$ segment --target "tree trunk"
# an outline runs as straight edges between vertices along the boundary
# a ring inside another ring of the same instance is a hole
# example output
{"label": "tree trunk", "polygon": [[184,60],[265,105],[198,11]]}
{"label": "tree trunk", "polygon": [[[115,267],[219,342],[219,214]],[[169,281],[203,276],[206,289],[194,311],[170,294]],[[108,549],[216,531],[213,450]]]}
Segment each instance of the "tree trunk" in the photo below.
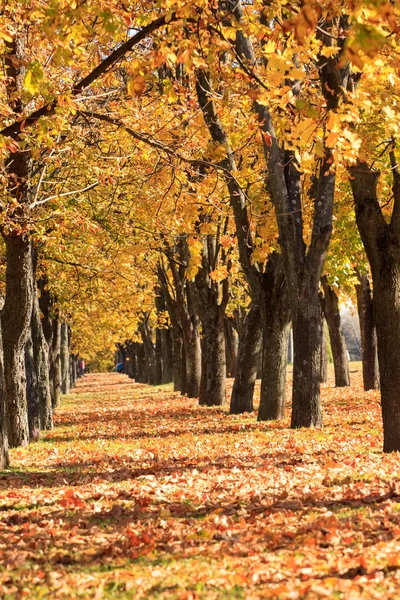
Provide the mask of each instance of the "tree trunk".
{"label": "tree trunk", "polygon": [[62,384],[61,371],[61,323],[59,319],[56,318],[52,320],[52,335],[49,360],[50,364],[49,370],[50,388],[52,404],[53,409],[59,406],[61,399],[61,388]]}
{"label": "tree trunk", "polygon": [[263,370],[261,382],[261,386],[260,403],[258,413],[258,421],[283,419],[285,417],[286,403],[286,387],[288,356],[288,346],[290,325],[289,321],[282,323],[277,313],[272,320],[263,328]]}
{"label": "tree trunk", "polygon": [[400,209],[400,174],[397,168],[397,162],[392,149],[390,156],[392,166],[394,203],[390,222],[383,216],[377,194],[377,189],[380,173],[374,170],[365,163],[360,163],[351,170],[351,181],[356,211],[356,220],[371,268],[373,283],[374,298],[373,303],[377,337],[384,439],[383,452],[400,451],[400,354],[397,350],[396,344],[400,337]]}
{"label": "tree trunk", "polygon": [[21,236],[5,236],[7,261],[6,272],[6,297],[1,317],[3,337],[4,365],[4,389],[6,408],[6,417],[9,446],[14,447],[27,444],[29,440],[25,367],[24,360],[25,346],[29,332],[29,328],[31,320],[33,291],[32,280],[32,262],[30,241]]}
{"label": "tree trunk", "polygon": [[258,306],[253,302],[251,305],[244,322],[239,332],[239,338],[237,372],[235,378],[231,397],[230,408],[230,414],[239,414],[253,411],[253,398],[260,352],[262,344],[262,330],[260,316],[260,312]]}
{"label": "tree trunk", "polygon": [[355,286],[356,290],[358,311],[361,335],[362,355],[362,365],[364,389],[366,391],[373,389],[379,389],[380,385],[377,340],[374,315],[372,291],[370,287],[368,276],[359,274],[359,284]]}
{"label": "tree trunk", "polygon": [[293,335],[294,355],[293,378],[292,413],[291,428],[322,426],[322,410],[320,398],[320,382],[321,360],[322,332],[323,321],[317,284],[314,289],[305,284],[299,292],[297,303],[293,316]]}
{"label": "tree trunk", "polygon": [[39,305],[36,288],[36,279],[34,279],[33,292],[33,304],[31,320],[30,334],[25,349],[25,360],[27,384],[28,419],[30,440],[38,441],[40,434],[40,430],[48,430],[53,428],[53,420],[49,376],[49,356],[47,343],[44,336],[41,320]]}
{"label": "tree trunk", "polygon": [[337,295],[333,289],[328,283],[326,276],[321,279],[324,292],[323,309],[328,326],[335,373],[335,383],[336,387],[345,387],[350,385],[350,378],[348,356],[345,340],[343,333],[339,305],[339,300]]}
{"label": "tree trunk", "polygon": [[40,420],[40,405],[37,390],[38,384],[34,361],[32,337],[30,333],[25,346],[25,362],[26,384],[27,405],[28,415],[29,439],[31,441],[38,441],[40,438],[41,425]]}
{"label": "tree trunk", "polygon": [[[6,414],[5,415],[6,405],[4,389],[4,378],[3,355],[2,339],[1,324],[0,327],[0,471],[8,468],[9,464],[8,441],[7,431]],[[0,303],[3,304],[3,300],[1,297]]]}
{"label": "tree trunk", "polygon": [[325,329],[325,324],[323,321],[322,330],[322,334],[321,357],[321,362],[320,383],[327,383],[328,379],[328,360],[327,341],[327,337]]}
{"label": "tree trunk", "polygon": [[283,271],[282,257],[276,253],[270,253],[262,279],[262,286],[259,295],[259,302],[262,325],[263,345],[261,390],[258,420],[272,420],[284,418],[286,405],[286,384],[288,357],[288,346],[290,326],[290,313],[286,283]]}
{"label": "tree trunk", "polygon": [[234,327],[231,319],[226,316],[224,321],[225,333],[226,359],[226,368],[227,376],[235,378],[237,370],[238,350],[238,335]]}
{"label": "tree trunk", "polygon": [[184,351],[183,338],[182,334],[174,329],[173,332],[173,387],[174,391],[179,391],[183,396],[186,392],[186,364],[184,355]]}
{"label": "tree trunk", "polygon": [[172,329],[168,328],[169,329],[162,329],[161,332],[162,363],[162,384],[169,383],[173,380],[172,375],[172,364],[173,358],[172,354],[173,350]]}
{"label": "tree trunk", "polygon": [[69,361],[69,337],[68,326],[66,322],[62,320],[61,329],[60,354],[61,364],[61,370],[62,394],[70,394],[70,384]]}
{"label": "tree trunk", "polygon": [[137,347],[138,370],[138,382],[143,383],[148,383],[149,379],[148,376],[144,345],[138,342]]}
{"label": "tree trunk", "polygon": [[135,379],[135,345],[131,342],[126,342],[125,345],[120,347],[120,355],[122,359],[123,365],[123,372],[131,379]]}
{"label": "tree trunk", "polygon": [[147,382],[151,385],[155,385],[156,381],[156,356],[154,347],[153,342],[153,333],[147,322],[147,316],[139,326],[139,328],[143,341],[145,360],[146,364],[147,378]]}
{"label": "tree trunk", "polygon": [[224,312],[217,304],[213,308],[210,306],[206,307],[205,313],[202,318],[203,326],[203,346],[202,350],[203,364],[201,378],[202,378],[199,401],[201,405],[214,406],[221,406],[225,404],[226,398],[226,363],[225,342],[224,319]]}
{"label": "tree trunk", "polygon": [[155,385],[159,385],[162,383],[163,361],[163,347],[162,334],[162,330],[157,328],[155,334],[156,332],[155,356]]}
{"label": "tree trunk", "polygon": [[200,394],[201,368],[201,345],[199,327],[197,323],[188,327],[183,326],[183,336],[184,346],[186,381],[186,393],[189,398],[198,398]]}
{"label": "tree trunk", "polygon": [[76,382],[77,378],[75,366],[75,356],[74,354],[70,354],[69,368],[70,370],[70,384],[72,390],[76,387]]}

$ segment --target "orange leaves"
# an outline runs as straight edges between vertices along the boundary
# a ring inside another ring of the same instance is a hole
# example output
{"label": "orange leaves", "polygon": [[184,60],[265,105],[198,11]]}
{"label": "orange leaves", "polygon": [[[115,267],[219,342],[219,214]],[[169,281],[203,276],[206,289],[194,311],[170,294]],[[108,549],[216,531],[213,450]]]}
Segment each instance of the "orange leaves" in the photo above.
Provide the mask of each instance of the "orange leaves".
{"label": "orange leaves", "polygon": [[70,506],[77,507],[81,507],[85,506],[85,502],[80,494],[71,488],[65,490],[63,497],[60,501],[60,505],[66,507]]}
{"label": "orange leaves", "polygon": [[320,14],[320,9],[318,6],[318,2],[311,0],[306,0],[297,16],[293,19],[285,21],[283,25],[285,31],[293,30],[296,40],[301,44],[303,44],[307,36],[315,30]]}
{"label": "orange leaves", "polygon": [[261,134],[264,143],[267,147],[271,147],[272,145],[272,137],[270,133],[266,131],[262,131]]}
{"label": "orange leaves", "polygon": [[226,408],[199,407],[196,400],[181,397],[167,389],[134,384],[124,376],[115,374],[89,375],[56,413],[56,430],[45,433],[43,442],[11,450],[13,463],[25,470],[2,473],[0,480],[1,519],[5,530],[0,535],[0,558],[5,568],[0,574],[0,594],[23,595],[24,587],[34,599],[45,590],[48,597],[73,598],[84,592],[88,598],[107,598],[108,590],[129,597],[151,597],[158,588],[166,600],[179,597],[208,598],[240,597],[291,600],[303,598],[332,598],[335,593],[357,600],[373,596],[378,586],[380,600],[392,600],[398,577],[400,532],[400,488],[396,478],[398,457],[377,453],[371,442],[381,443],[381,433],[376,429],[380,411],[377,392],[363,393],[359,373],[352,373],[354,384],[351,389],[333,388],[333,377],[323,388],[325,429],[290,431],[288,421],[258,424],[253,414],[228,416]]}
{"label": "orange leaves", "polygon": [[128,82],[127,86],[128,92],[129,95],[134,96],[141,96],[144,92],[146,88],[146,80],[144,76],[142,75],[135,75],[137,76],[131,78]]}

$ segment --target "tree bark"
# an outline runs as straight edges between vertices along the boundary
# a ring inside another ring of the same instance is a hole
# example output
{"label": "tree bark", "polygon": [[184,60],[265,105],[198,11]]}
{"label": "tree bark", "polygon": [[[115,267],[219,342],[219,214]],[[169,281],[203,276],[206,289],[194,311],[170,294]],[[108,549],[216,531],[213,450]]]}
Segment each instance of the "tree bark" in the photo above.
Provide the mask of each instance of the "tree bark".
{"label": "tree bark", "polygon": [[180,332],[174,329],[173,334],[173,387],[174,391],[180,391],[183,396],[186,392],[186,364],[184,355],[183,336]]}
{"label": "tree bark", "polygon": [[359,319],[361,336],[362,356],[362,366],[364,389],[366,391],[374,389],[379,389],[380,385],[378,357],[377,339],[373,305],[373,298],[368,276],[364,275],[358,274],[359,282],[356,286],[357,304]]}
{"label": "tree bark", "polygon": [[253,301],[243,323],[239,331],[239,339],[237,371],[233,386],[230,404],[230,414],[239,414],[253,411],[253,398],[259,359],[262,345],[262,331],[260,313],[258,306]]}
{"label": "tree bark", "polygon": [[[6,410],[6,400],[4,390],[4,376],[3,353],[1,323],[0,324],[0,470],[3,470],[9,467],[8,437],[7,435]],[[0,306],[3,306],[3,297],[0,300]]]}
{"label": "tree bark", "polygon": [[162,331],[157,328],[155,332],[156,339],[155,348],[155,385],[159,385],[162,383],[163,361],[163,352]]}
{"label": "tree bark", "polygon": [[3,337],[5,398],[8,439],[10,447],[14,447],[27,444],[29,440],[29,434],[26,389],[25,360],[25,345],[28,337],[32,311],[32,266],[31,245],[29,240],[21,236],[4,236],[6,247],[7,262],[6,271],[6,295],[1,317]]}
{"label": "tree bark", "polygon": [[201,368],[201,344],[199,327],[197,323],[193,326],[187,327],[183,327],[184,354],[185,358],[186,393],[189,398],[198,398],[200,394]]}
{"label": "tree bark", "polygon": [[335,383],[336,387],[345,387],[350,385],[350,378],[348,354],[342,328],[339,304],[339,300],[337,295],[334,290],[328,283],[326,276],[321,279],[324,292],[323,309],[328,326],[335,373]]}
{"label": "tree bark", "polygon": [[320,381],[322,334],[322,314],[318,292],[305,284],[300,291],[298,302],[296,302],[293,320],[293,337],[294,353],[293,376],[292,413],[291,428],[322,426],[322,410],[320,398]]}
{"label": "tree bark", "polygon": [[39,439],[41,430],[48,430],[53,428],[53,419],[49,377],[49,356],[47,343],[45,339],[42,326],[36,286],[36,278],[34,278],[33,285],[33,304],[31,320],[30,333],[25,349],[25,360],[27,384],[28,419],[30,440],[35,440]]}
{"label": "tree bark", "polygon": [[238,350],[238,335],[233,325],[231,318],[225,317],[224,323],[225,333],[226,359],[226,371],[228,377],[235,377],[237,372]]}
{"label": "tree bark", "polygon": [[146,361],[144,345],[141,343],[137,343],[136,349],[137,347],[138,381],[140,383],[148,383],[149,379],[147,369],[147,365]]}
{"label": "tree bark", "polygon": [[51,344],[49,356],[49,364],[50,362],[49,370],[50,390],[53,410],[59,406],[61,399],[62,384],[61,367],[61,321],[57,318],[52,319],[52,331]]}
{"label": "tree bark", "polygon": [[172,362],[173,358],[172,354],[173,350],[172,329],[171,328],[161,329],[161,344],[162,362],[162,366],[161,383],[164,384],[169,383],[173,380],[172,373]]}
{"label": "tree bark", "polygon": [[148,316],[146,315],[142,322],[139,326],[139,330],[141,334],[143,343],[146,366],[147,376],[147,382],[151,385],[156,385],[156,355],[153,343],[153,332],[148,323]]}
{"label": "tree bark", "polygon": [[259,293],[259,302],[262,325],[263,345],[261,390],[258,420],[274,420],[284,418],[286,403],[286,384],[288,357],[288,346],[290,326],[290,311],[286,283],[283,271],[282,257],[276,253],[270,253],[261,282],[261,289]]}
{"label": "tree bark", "polygon": [[226,363],[225,342],[224,319],[224,312],[218,304],[211,306],[204,307],[204,314],[202,315],[203,331],[203,342],[202,355],[203,359],[202,380],[200,391],[199,403],[203,405],[212,406],[221,406],[225,404],[226,400]]}
{"label": "tree bark", "polygon": [[323,321],[322,330],[322,336],[321,359],[321,366],[320,383],[327,383],[328,379],[328,361],[327,342],[327,338],[325,328],[325,324]]}
{"label": "tree bark", "polygon": [[62,394],[70,394],[70,384],[69,361],[69,356],[70,352],[69,347],[69,337],[68,326],[66,322],[62,320],[61,327],[60,354],[61,366],[61,382]]}
{"label": "tree bark", "polygon": [[374,170],[365,163],[360,163],[351,169],[351,183],[356,211],[356,220],[371,268],[374,294],[374,314],[377,334],[384,441],[383,452],[400,451],[400,354],[394,345],[400,338],[400,174],[397,169],[397,162],[392,150],[390,156],[392,165],[394,202],[390,223],[386,221],[382,213],[377,195],[377,189],[380,173]]}
{"label": "tree bark", "polygon": [[70,354],[69,368],[70,370],[70,384],[72,390],[76,387],[76,382],[77,378],[75,366],[75,355],[71,353]]}

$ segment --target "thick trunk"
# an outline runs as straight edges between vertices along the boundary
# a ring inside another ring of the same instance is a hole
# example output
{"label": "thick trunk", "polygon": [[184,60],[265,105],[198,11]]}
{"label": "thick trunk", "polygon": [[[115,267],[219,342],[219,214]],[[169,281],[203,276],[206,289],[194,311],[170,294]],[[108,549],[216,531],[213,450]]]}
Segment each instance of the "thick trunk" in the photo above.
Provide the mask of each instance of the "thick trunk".
{"label": "thick trunk", "polygon": [[400,176],[394,151],[390,151],[390,157],[392,166],[394,206],[389,224],[383,216],[377,194],[377,189],[380,173],[374,170],[365,163],[360,163],[351,169],[351,183],[356,209],[356,220],[371,268],[374,294],[374,314],[377,334],[384,440],[384,452],[400,451],[400,355],[395,345],[400,338],[400,211]]}
{"label": "thick trunk", "polygon": [[281,320],[278,310],[263,327],[263,370],[261,384],[261,388],[260,403],[258,413],[258,420],[260,421],[281,419],[285,417],[286,399],[286,382],[288,358],[288,346],[290,323],[288,319]]}
{"label": "thick trunk", "polygon": [[31,441],[39,439],[40,430],[45,430],[52,429],[53,425],[52,407],[50,390],[49,375],[49,368],[48,347],[44,335],[41,321],[38,297],[36,293],[36,282],[34,282],[33,295],[33,304],[31,320],[30,334],[25,349],[25,362],[27,382],[27,393],[28,415],[29,433]]}
{"label": "thick trunk", "polygon": [[6,297],[1,317],[3,337],[4,365],[4,389],[6,408],[6,419],[9,443],[10,447],[28,444],[29,438],[24,353],[31,319],[33,291],[32,280],[32,267],[31,246],[29,240],[19,236],[9,237],[5,237],[7,259],[6,276]]}
{"label": "thick trunk", "polygon": [[183,334],[186,374],[186,393],[189,398],[198,398],[200,393],[201,371],[201,347],[200,334],[198,325],[194,326],[192,325],[188,328],[183,327]]}
{"label": "thick trunk", "polygon": [[238,350],[238,335],[232,323],[232,319],[225,317],[224,323],[225,331],[226,360],[226,371],[228,377],[235,377],[237,372]]}
{"label": "thick trunk", "polygon": [[186,370],[185,360],[183,354],[183,338],[181,333],[174,329],[173,334],[173,387],[174,391],[180,391],[183,396],[186,392],[185,378]]}
{"label": "thick trunk", "polygon": [[167,329],[161,329],[161,340],[162,362],[162,370],[161,383],[165,384],[171,382],[173,379],[172,375],[173,369],[172,365],[173,357],[172,353],[173,351],[172,347],[173,343],[172,336],[172,332],[171,327]]}
{"label": "thick trunk", "polygon": [[138,342],[137,346],[137,353],[138,375],[138,383],[148,383],[148,376],[144,345]]}
{"label": "thick trunk", "polygon": [[220,406],[225,404],[226,398],[226,359],[225,348],[224,311],[217,305],[213,307],[209,306],[202,318],[203,326],[203,347],[202,351],[203,363],[199,401],[201,405],[214,406]]}
{"label": "thick trunk", "polygon": [[322,313],[317,289],[313,289],[304,285],[298,297],[296,309],[293,315],[293,331],[294,353],[292,411],[291,428],[322,426],[322,411],[320,395],[321,348],[322,344]]}
{"label": "thick trunk", "polygon": [[145,359],[146,364],[147,378],[147,382],[151,385],[155,385],[156,381],[156,355],[153,343],[153,333],[146,320],[140,325],[140,330],[143,342]]}
{"label": "thick trunk", "polygon": [[370,287],[369,279],[367,275],[359,275],[360,284],[356,285],[357,303],[361,335],[362,355],[362,365],[364,389],[366,391],[373,389],[379,389],[380,385],[377,340],[374,315],[372,291]]}
{"label": "thick trunk", "polygon": [[334,290],[329,285],[325,276],[321,279],[324,292],[323,309],[328,326],[335,373],[335,383],[336,387],[345,387],[350,385],[350,378],[348,356],[345,340],[342,328],[338,297]]}
{"label": "thick trunk", "polygon": [[259,295],[259,302],[262,325],[263,345],[261,390],[258,420],[272,420],[284,418],[286,402],[286,382],[288,358],[288,346],[290,326],[290,311],[286,283],[283,273],[282,257],[276,253],[272,253],[269,257],[262,280],[262,286]]}
{"label": "thick trunk", "polygon": [[69,356],[70,352],[69,347],[69,334],[67,322],[63,321],[61,325],[60,357],[61,361],[61,385],[63,394],[69,394],[70,390],[70,383],[69,360]]}
{"label": "thick trunk", "polygon": [[50,364],[49,369],[50,389],[52,405],[53,409],[59,406],[61,399],[62,384],[61,369],[61,323],[57,318],[52,320],[52,332],[51,345],[49,355],[49,360]]}
{"label": "thick trunk", "polygon": [[[123,354],[124,372],[129,378],[134,379],[135,377],[135,355],[134,344],[131,342],[127,342],[124,347]],[[122,352],[120,352],[120,353],[122,357]]]}
{"label": "thick trunk", "polygon": [[399,400],[400,384],[400,355],[394,346],[394,340],[400,340],[400,264],[391,270],[385,266],[382,270],[383,278],[374,276],[374,312],[377,332],[382,411],[384,435],[384,452],[400,451],[400,404]]}
{"label": "thick trunk", "polygon": [[237,414],[253,411],[253,397],[259,359],[262,343],[262,331],[259,307],[253,302],[239,332],[239,340],[237,370],[232,392],[230,406],[230,414]]}

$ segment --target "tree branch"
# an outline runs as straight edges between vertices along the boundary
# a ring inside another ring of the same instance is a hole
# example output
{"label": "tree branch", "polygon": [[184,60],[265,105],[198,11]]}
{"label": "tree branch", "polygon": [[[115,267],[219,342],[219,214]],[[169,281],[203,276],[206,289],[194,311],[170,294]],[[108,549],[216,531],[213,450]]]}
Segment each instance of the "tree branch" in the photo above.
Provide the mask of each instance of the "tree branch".
{"label": "tree branch", "polygon": [[[161,27],[167,24],[167,16],[168,18],[168,23],[177,19],[176,13],[170,15],[163,15],[150,23],[144,27],[124,43],[120,45],[105,59],[86,76],[74,85],[70,92],[71,96],[75,97],[119,61],[139,43],[149,35]],[[0,135],[17,139],[22,130],[33,125],[42,117],[54,114],[56,108],[58,104],[58,97],[54,100],[24,118],[13,123],[0,131]]]}

